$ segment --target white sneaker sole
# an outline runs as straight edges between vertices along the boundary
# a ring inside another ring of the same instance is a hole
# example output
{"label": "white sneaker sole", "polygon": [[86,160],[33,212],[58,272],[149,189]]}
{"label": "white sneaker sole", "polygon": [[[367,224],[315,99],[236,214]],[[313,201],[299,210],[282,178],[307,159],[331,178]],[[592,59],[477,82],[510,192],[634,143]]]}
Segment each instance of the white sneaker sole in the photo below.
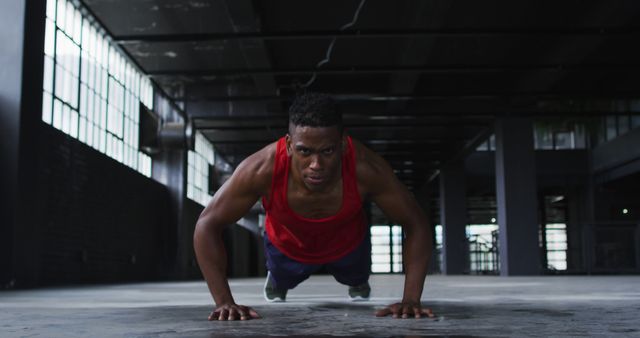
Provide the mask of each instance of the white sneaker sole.
{"label": "white sneaker sole", "polygon": [[369,301],[369,297],[364,298],[366,297],[359,296],[353,297],[349,296],[350,301],[355,302],[360,302]]}
{"label": "white sneaker sole", "polygon": [[278,303],[285,302],[285,300],[279,297],[277,297],[273,299],[269,299],[267,296],[266,291],[266,287],[270,277],[270,273],[269,271],[266,280],[265,278],[265,283],[263,287],[263,295],[265,300],[270,303]]}

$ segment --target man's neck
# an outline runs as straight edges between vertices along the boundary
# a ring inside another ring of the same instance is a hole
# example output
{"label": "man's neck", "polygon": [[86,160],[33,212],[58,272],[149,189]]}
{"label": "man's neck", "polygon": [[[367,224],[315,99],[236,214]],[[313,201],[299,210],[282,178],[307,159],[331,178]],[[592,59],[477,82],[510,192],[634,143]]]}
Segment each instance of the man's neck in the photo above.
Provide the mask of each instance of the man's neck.
{"label": "man's neck", "polygon": [[306,195],[322,195],[330,193],[342,185],[342,180],[341,173],[334,175],[332,179],[323,187],[318,189],[314,189],[307,186],[304,182],[301,173],[295,172],[293,169],[290,173],[291,177],[289,183],[293,185],[292,188],[297,192]]}

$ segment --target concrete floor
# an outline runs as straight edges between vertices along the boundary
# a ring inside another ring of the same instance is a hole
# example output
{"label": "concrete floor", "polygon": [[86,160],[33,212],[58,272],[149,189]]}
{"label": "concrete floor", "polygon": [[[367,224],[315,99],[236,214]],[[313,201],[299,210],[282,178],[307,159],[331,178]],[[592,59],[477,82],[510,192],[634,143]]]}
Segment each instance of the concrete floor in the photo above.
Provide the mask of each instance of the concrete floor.
{"label": "concrete floor", "polygon": [[372,315],[375,309],[400,299],[403,277],[395,275],[374,275],[371,280],[373,296],[370,302],[352,303],[346,300],[346,288],[327,276],[315,276],[290,292],[286,303],[270,304],[262,299],[263,279],[238,279],[230,281],[237,302],[252,306],[262,315],[263,319],[240,322],[210,322],[205,319],[212,307],[210,298],[204,282],[156,283],[45,289],[22,291],[0,291],[0,337],[226,337],[249,336],[366,336],[370,337],[437,336],[459,337],[468,336],[627,336],[640,337],[640,276],[540,277],[429,276],[423,299],[436,312],[436,319],[407,319],[377,318]]}

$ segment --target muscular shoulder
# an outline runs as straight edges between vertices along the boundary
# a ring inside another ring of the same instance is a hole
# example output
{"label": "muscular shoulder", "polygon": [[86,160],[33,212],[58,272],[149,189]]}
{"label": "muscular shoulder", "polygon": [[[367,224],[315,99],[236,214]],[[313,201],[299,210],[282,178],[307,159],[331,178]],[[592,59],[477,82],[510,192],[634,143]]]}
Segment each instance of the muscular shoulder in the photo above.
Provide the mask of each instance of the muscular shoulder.
{"label": "muscular shoulder", "polygon": [[380,156],[360,142],[352,138],[356,159],[356,171],[360,190],[366,195],[375,194],[379,189],[383,181],[393,177],[393,171],[387,162]]}
{"label": "muscular shoulder", "polygon": [[234,172],[233,177],[236,180],[241,184],[260,195],[265,195],[270,187],[274,166],[277,142],[275,142],[266,146],[248,157],[240,163]]}

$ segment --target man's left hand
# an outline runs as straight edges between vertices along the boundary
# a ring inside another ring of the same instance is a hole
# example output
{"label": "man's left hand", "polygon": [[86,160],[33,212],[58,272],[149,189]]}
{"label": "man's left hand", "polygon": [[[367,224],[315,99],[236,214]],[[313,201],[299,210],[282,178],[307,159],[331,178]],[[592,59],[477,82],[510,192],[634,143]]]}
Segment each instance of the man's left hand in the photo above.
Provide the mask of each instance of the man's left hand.
{"label": "man's left hand", "polygon": [[408,318],[412,317],[416,318],[420,318],[424,316],[431,318],[435,317],[435,315],[430,308],[423,308],[419,302],[402,302],[398,303],[392,304],[380,310],[376,311],[375,315],[379,317],[383,317],[388,315],[392,315],[392,318]]}

